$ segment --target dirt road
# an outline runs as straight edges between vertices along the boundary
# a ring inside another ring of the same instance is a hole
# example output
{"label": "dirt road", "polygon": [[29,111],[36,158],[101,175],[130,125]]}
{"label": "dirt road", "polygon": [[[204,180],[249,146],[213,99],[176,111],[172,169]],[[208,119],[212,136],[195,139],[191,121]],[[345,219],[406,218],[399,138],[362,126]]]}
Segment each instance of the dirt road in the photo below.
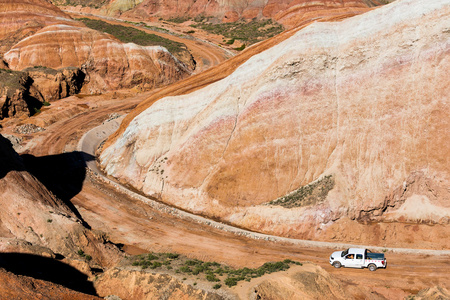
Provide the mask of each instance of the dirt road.
{"label": "dirt road", "polygon": [[[345,284],[361,286],[369,291],[374,290],[393,299],[399,299],[408,294],[427,287],[438,285],[450,288],[450,279],[447,275],[450,265],[450,256],[434,256],[415,254],[401,254],[387,253],[388,269],[372,272],[367,270],[335,269],[328,264],[328,257],[333,250],[324,248],[305,248],[285,243],[251,239],[204,225],[177,218],[170,214],[158,211],[102,182],[96,180],[94,176],[88,175],[80,192],[71,200],[83,218],[92,228],[106,232],[113,242],[125,244],[124,250],[131,254],[135,254],[149,251],[162,252],[175,252],[206,261],[216,261],[238,267],[256,267],[268,261],[276,261],[288,258],[299,261],[310,261],[321,266],[329,272],[338,276]],[[48,127],[46,131],[35,135],[39,142],[29,148],[29,152],[36,156],[42,156],[76,150],[79,140],[86,131],[100,124],[112,113],[126,113],[139,102],[148,95],[141,95],[125,100],[108,100],[100,101],[98,106],[64,121],[58,122]]]}
{"label": "dirt road", "polygon": [[[321,266],[329,272],[338,276],[343,283],[349,286],[357,286],[366,290],[369,294],[373,291],[390,299],[401,299],[408,294],[429,287],[437,285],[450,288],[450,278],[448,274],[450,267],[450,256],[431,256],[420,254],[401,254],[387,253],[388,269],[372,272],[367,270],[335,269],[328,264],[328,258],[332,250],[324,248],[301,247],[286,243],[252,239],[219,230],[212,227],[177,218],[170,214],[158,211],[102,182],[88,174],[79,193],[74,196],[71,200],[85,221],[95,230],[100,230],[107,233],[111,241],[124,244],[124,250],[131,254],[135,254],[148,251],[181,253],[193,258],[224,263],[237,267],[256,267],[267,261],[276,261],[288,258],[299,261],[310,261]],[[101,100],[95,99],[96,105],[79,114],[48,126],[46,131],[38,133],[29,141],[28,153],[38,156],[57,154],[76,150],[78,142],[85,132],[103,122],[112,113],[127,113],[136,105],[156,91],[121,100],[117,99],[109,99],[107,94]],[[86,103],[90,98],[80,99],[80,105]],[[45,111],[40,117],[45,117]]]}

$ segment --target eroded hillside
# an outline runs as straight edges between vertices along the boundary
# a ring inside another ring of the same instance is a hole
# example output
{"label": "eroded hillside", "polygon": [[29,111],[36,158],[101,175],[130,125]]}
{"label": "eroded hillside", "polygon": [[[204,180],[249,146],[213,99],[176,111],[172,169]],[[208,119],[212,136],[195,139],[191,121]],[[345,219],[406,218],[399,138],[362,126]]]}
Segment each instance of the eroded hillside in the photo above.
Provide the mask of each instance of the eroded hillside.
{"label": "eroded hillside", "polygon": [[[344,233],[347,225],[363,229],[362,223],[384,222],[374,229],[386,234],[357,237],[359,242],[381,242],[376,238],[382,238],[395,245],[422,242],[431,247],[449,247],[442,237],[448,235],[448,175],[448,112],[444,109],[448,86],[445,80],[448,67],[448,33],[446,22],[442,22],[450,12],[446,1],[401,1],[338,23],[314,23],[285,41],[250,59],[225,79],[185,96],[169,97],[156,102],[133,120],[114,143],[102,153],[101,160],[106,172],[148,194],[158,197],[168,203],[248,228],[292,237],[355,240]],[[418,223],[414,240],[409,239],[411,227],[401,225],[403,221]],[[430,238],[428,231],[420,222],[436,223],[435,238]],[[317,183],[328,177],[332,182],[324,187]],[[401,238],[386,232],[404,231]],[[341,230],[337,234],[334,226],[339,226]],[[314,192],[312,185],[322,189]]]}
{"label": "eroded hillside", "polygon": [[[6,95],[2,102],[3,117],[11,117],[16,115],[14,107],[20,107],[18,115],[28,111],[32,115],[34,109],[39,109],[42,103],[69,96],[82,90],[86,93],[100,93],[115,89],[138,87],[143,90],[167,85],[190,75],[193,66],[183,63],[161,46],[142,46],[131,43],[123,43],[113,36],[86,27],[83,23],[75,21],[56,7],[44,0],[22,1],[3,0],[0,17],[0,67],[9,71],[26,71],[30,78],[27,84],[23,84],[18,81],[8,87],[10,92],[1,91],[0,97]],[[27,70],[35,67],[50,69],[45,75]],[[14,84],[25,86],[23,94],[15,93]],[[69,69],[77,69],[73,72],[83,75],[73,79],[67,73]],[[67,87],[81,85],[66,94]],[[190,63],[191,57],[187,57]],[[59,76],[53,76],[59,72]]]}
{"label": "eroded hillside", "polygon": [[116,0],[93,3],[89,0],[68,1],[64,0],[53,0],[52,2],[64,9],[88,13],[94,13],[146,21],[162,19],[178,22],[208,19],[213,23],[222,22],[234,22],[240,20],[251,20],[272,19],[282,24],[288,28],[293,28],[308,19],[327,16],[344,14],[353,15],[365,12],[368,8],[386,3],[386,1],[358,0],[332,1],[312,1],[306,0],[302,1],[282,0],[258,1],[209,1],[203,0],[197,1],[193,0],[183,1],[151,1],[147,0],[131,1]]}

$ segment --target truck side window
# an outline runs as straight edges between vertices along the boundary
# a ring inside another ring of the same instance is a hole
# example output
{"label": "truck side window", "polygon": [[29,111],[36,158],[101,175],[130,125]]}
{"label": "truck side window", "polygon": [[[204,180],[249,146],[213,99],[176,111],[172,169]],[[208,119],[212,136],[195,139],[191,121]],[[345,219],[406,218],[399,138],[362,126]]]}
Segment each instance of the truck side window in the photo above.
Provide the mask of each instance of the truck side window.
{"label": "truck side window", "polygon": [[356,257],[356,259],[362,259],[363,258],[362,254],[357,254]]}

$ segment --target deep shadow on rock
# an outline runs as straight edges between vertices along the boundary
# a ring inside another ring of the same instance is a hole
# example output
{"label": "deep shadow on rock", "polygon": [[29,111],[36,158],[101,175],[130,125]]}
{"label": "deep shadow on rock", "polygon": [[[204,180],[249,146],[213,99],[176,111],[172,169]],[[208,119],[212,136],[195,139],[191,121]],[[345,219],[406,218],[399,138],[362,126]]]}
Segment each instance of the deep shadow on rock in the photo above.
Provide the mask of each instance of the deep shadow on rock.
{"label": "deep shadow on rock", "polygon": [[20,171],[24,171],[24,167],[18,154],[14,151],[12,143],[7,139],[0,134],[0,179],[3,179],[7,173],[13,170]]}
{"label": "deep shadow on rock", "polygon": [[95,157],[83,152],[74,151],[74,152],[38,157],[28,154],[21,155],[25,168],[29,172],[39,180],[50,191],[67,205],[72,211],[76,213],[78,218],[82,219],[77,210],[71,202],[70,200],[81,191],[86,175],[86,162],[96,159]]}
{"label": "deep shadow on rock", "polygon": [[0,267],[15,274],[36,278],[58,284],[73,290],[92,295],[97,295],[96,291],[86,275],[80,272],[74,268],[66,264],[54,259],[34,255],[18,253],[0,253]]}

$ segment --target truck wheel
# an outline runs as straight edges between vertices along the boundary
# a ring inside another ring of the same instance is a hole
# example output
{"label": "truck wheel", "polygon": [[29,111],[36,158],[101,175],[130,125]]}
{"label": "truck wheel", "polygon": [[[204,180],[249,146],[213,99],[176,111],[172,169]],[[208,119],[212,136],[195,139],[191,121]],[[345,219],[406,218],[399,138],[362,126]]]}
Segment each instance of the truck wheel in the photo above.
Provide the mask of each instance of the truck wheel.
{"label": "truck wheel", "polygon": [[336,262],[333,263],[333,266],[336,268],[340,268],[341,267],[341,263],[336,261]]}
{"label": "truck wheel", "polygon": [[375,271],[377,268],[375,264],[370,264],[369,263],[368,268],[370,271]]}

